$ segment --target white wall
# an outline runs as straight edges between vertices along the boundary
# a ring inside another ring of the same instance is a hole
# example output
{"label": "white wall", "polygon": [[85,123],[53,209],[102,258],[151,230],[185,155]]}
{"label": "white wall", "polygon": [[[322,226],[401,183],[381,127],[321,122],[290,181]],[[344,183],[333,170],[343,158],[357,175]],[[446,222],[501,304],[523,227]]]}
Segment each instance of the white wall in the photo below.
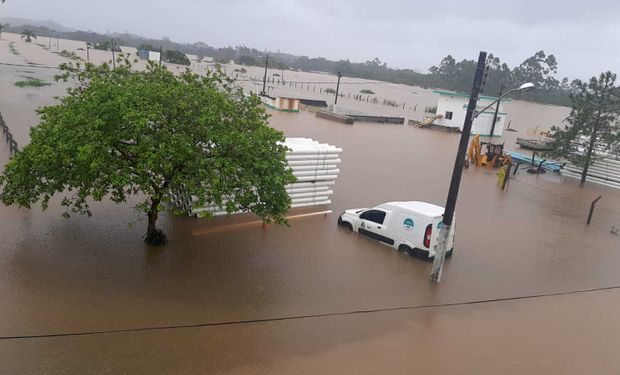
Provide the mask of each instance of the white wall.
{"label": "white wall", "polygon": [[[439,95],[437,105],[437,109],[436,114],[445,116],[443,118],[435,121],[434,123],[441,126],[456,128],[462,130],[466,114],[466,108],[468,104],[468,98],[460,96]],[[494,106],[478,116],[473,122],[471,134],[489,135],[491,129],[494,112]],[[503,103],[500,104],[498,119],[495,127],[494,136],[502,136],[506,116],[503,112]],[[492,102],[486,100],[479,100],[477,109],[481,110]],[[450,120],[445,118],[447,112],[452,112],[452,119]]]}
{"label": "white wall", "polygon": [[152,61],[159,62],[160,58],[160,52],[149,51],[149,60]]}

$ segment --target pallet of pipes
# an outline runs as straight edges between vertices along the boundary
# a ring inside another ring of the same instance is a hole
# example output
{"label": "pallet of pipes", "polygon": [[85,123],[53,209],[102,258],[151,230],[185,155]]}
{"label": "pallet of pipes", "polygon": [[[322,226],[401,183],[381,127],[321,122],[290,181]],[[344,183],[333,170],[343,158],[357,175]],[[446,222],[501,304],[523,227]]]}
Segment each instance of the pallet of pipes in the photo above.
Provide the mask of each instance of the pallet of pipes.
{"label": "pallet of pipes", "polygon": [[[331,197],[336,180],[340,171],[338,167],[342,150],[335,146],[321,143],[309,138],[286,138],[284,145],[289,149],[286,154],[286,161],[297,181],[285,187],[291,199],[291,208],[310,207],[331,204]],[[184,188],[172,193],[172,202],[182,211],[193,216],[202,216],[208,213],[217,216],[229,214],[224,208],[211,204],[198,206],[197,197],[189,197]]]}

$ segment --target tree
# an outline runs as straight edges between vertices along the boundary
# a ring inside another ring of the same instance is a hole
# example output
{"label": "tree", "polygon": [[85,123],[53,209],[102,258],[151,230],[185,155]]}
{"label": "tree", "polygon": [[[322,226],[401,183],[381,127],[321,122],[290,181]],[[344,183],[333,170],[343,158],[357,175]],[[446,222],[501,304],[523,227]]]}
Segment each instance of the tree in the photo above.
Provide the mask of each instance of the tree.
{"label": "tree", "polygon": [[34,39],[38,39],[37,38],[33,31],[29,29],[24,29],[21,33],[21,39],[25,39],[26,42],[31,42],[33,38]]}
{"label": "tree", "polygon": [[188,66],[191,65],[191,62],[187,56],[181,52],[176,50],[165,50],[163,54],[163,60],[166,62]]}
{"label": "tree", "polygon": [[163,66],[150,62],[145,72],[133,70],[126,56],[120,56],[115,70],[107,64],[98,65],[74,63],[62,64],[60,80],[75,82],[58,104],[38,110],[41,120],[39,125],[31,129],[31,142],[9,162],[0,178],[0,201],[7,205],[15,204],[27,208],[41,200],[43,209],[47,208],[51,197],[58,193],[64,196],[61,203],[66,209],[64,216],[76,213],[90,215],[89,200],[99,201],[106,198],[118,203],[125,202],[129,196],[136,195],[145,200],[136,207],[146,213],[148,221],[145,243],[162,244],[166,242],[165,234],[155,226],[163,204],[171,199],[169,192],[183,186],[202,203],[214,203],[231,212],[240,210],[253,212],[267,222],[285,223],[285,214],[291,203],[284,186],[296,180],[286,166],[283,134],[267,126],[267,116],[258,97],[244,95],[240,89],[233,88],[232,81],[218,70],[201,77],[188,70],[177,76]]}
{"label": "tree", "polygon": [[251,56],[247,55],[241,55],[236,61],[238,64],[243,65],[253,66],[258,65],[256,59]]}
{"label": "tree", "polygon": [[620,91],[615,85],[616,75],[608,71],[598,77],[593,77],[587,82],[574,82],[570,85],[577,89],[570,96],[572,110],[563,129],[555,126],[550,130],[554,138],[552,156],[563,157],[578,165],[583,167],[581,179],[581,184],[585,183],[589,167],[596,158],[598,153],[605,153],[611,151],[620,141],[620,134],[617,122],[620,111]]}
{"label": "tree", "polygon": [[144,43],[139,45],[138,50],[152,51],[156,52],[159,51],[159,48],[157,48],[152,45],[147,43]]}
{"label": "tree", "polygon": [[3,27],[4,29],[6,25],[5,24],[1,24],[0,22],[0,39],[1,37]]}

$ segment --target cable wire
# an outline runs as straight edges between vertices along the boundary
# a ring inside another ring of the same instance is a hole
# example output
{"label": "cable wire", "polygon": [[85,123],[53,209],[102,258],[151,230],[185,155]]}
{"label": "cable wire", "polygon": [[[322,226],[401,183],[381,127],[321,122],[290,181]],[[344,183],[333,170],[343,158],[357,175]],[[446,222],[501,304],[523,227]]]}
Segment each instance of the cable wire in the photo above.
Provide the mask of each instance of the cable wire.
{"label": "cable wire", "polygon": [[204,323],[184,324],[160,326],[142,327],[108,330],[73,332],[67,332],[43,334],[5,336],[0,336],[0,340],[16,340],[87,336],[109,334],[154,331],[180,329],[225,326],[287,321],[295,320],[345,316],[383,312],[403,311],[444,307],[453,307],[522,300],[578,294],[620,289],[620,285],[612,286],[602,287],[561,292],[534,294],[522,296],[494,298],[470,301],[438,304],[431,304],[372,309],[363,309],[343,312],[297,315],[280,317]]}

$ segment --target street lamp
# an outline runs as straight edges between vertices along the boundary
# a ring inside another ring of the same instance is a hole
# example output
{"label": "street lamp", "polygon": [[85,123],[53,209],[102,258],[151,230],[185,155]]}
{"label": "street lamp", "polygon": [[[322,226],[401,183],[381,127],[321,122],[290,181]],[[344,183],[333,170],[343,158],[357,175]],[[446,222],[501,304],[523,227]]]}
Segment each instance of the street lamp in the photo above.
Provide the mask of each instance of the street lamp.
{"label": "street lamp", "polygon": [[497,103],[495,110],[493,119],[491,129],[489,136],[493,138],[499,109],[500,102],[502,98],[514,92],[527,92],[533,90],[536,86],[532,83],[527,82],[523,84],[517,88],[510,90],[503,94],[502,94],[504,87],[503,82],[501,85],[498,98],[481,111],[477,111],[474,115],[474,119],[478,117],[480,113],[483,113],[487,109]]}
{"label": "street lamp", "polygon": [[490,104],[483,109],[475,112],[474,118],[476,118],[482,113],[491,107],[495,104],[500,102],[502,98],[503,98],[515,92],[521,92],[523,93],[528,92],[534,89],[535,85],[532,83],[528,82],[523,84],[517,88],[512,89],[503,94],[502,94],[495,100]]}
{"label": "street lamp", "polygon": [[528,83],[522,84],[519,88],[510,90],[501,96],[481,111],[476,111],[478,97],[482,84],[487,53],[481,50],[479,56],[475,75],[466,115],[453,170],[451,181],[444,213],[442,220],[439,226],[439,239],[436,247],[435,254],[431,276],[431,280],[439,283],[447,248],[448,238],[451,233],[452,225],[460,184],[469,138],[473,121],[480,113],[487,109],[507,95],[517,91],[524,92],[529,91],[535,87],[532,83]]}

